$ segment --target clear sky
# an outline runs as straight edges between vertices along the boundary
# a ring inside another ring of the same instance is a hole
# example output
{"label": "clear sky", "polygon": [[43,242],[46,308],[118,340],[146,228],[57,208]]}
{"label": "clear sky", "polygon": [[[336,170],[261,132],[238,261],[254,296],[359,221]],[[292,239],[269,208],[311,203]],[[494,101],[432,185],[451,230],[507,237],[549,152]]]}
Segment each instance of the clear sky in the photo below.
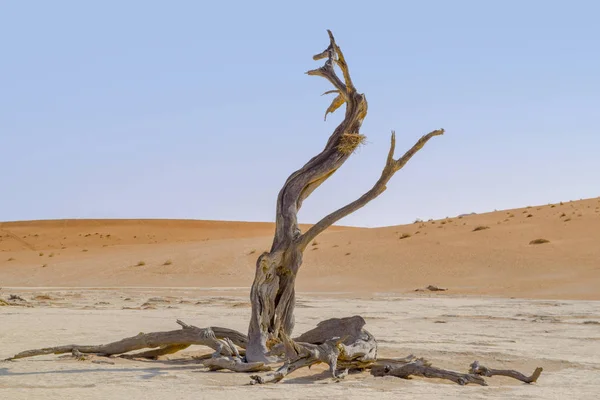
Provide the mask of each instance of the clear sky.
{"label": "clear sky", "polygon": [[322,119],[330,99],[319,95],[330,88],[325,80],[303,74],[320,65],[310,57],[326,48],[328,27],[344,51],[357,89],[366,94],[370,108],[362,130],[369,142],[306,201],[300,215],[301,222],[312,222],[367,191],[379,176],[388,148],[391,128],[398,134],[397,155],[403,154],[422,134],[443,126],[447,135],[434,139],[390,182],[386,193],[340,223],[352,225],[382,226],[468,213],[600,196],[600,30],[598,1],[299,1],[60,1],[0,1],[0,220],[72,218],[177,218],[273,221],[277,193],[288,175],[320,151],[344,112]]}

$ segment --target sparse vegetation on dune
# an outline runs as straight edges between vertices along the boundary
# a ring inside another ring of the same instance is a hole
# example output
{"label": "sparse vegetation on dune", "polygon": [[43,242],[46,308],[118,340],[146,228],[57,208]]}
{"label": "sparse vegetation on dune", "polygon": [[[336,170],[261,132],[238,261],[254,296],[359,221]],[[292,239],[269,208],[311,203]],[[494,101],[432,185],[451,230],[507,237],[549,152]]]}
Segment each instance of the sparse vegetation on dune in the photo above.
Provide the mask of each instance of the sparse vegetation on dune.
{"label": "sparse vegetation on dune", "polygon": [[529,242],[530,245],[534,245],[541,244],[549,243],[550,241],[546,239],[540,238],[539,239],[535,239]]}
{"label": "sparse vegetation on dune", "polygon": [[473,232],[485,230],[490,229],[490,227],[488,226],[481,225],[476,227],[473,230]]}

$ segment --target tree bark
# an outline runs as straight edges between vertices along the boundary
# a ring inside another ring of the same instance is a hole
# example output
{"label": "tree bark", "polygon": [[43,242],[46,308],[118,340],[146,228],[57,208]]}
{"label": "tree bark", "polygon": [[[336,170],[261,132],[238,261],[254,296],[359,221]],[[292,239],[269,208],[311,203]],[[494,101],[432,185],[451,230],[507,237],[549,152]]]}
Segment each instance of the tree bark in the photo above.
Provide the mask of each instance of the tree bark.
{"label": "tree bark", "polygon": [[[278,195],[277,202],[275,235],[270,251],[260,255],[257,261],[255,276],[251,291],[252,312],[248,332],[247,360],[254,362],[271,362],[277,360],[267,355],[274,346],[290,337],[294,329],[295,280],[302,262],[303,252],[309,243],[330,226],[365,205],[385,191],[387,183],[430,138],[444,134],[443,129],[434,131],[424,136],[400,159],[394,160],[395,132],[392,133],[390,150],[381,176],[372,188],[356,200],[326,216],[303,234],[298,227],[297,215],[304,200],[318,187],[338,170],[365,138],[360,133],[360,128],[367,113],[368,105],[364,94],[358,93],[351,79],[348,67],[342,52],[329,30],[330,43],[326,50],[314,56],[314,60],[327,59],[322,67],[306,72],[312,76],[319,76],[328,80],[335,88],[324,94],[337,94],[325,114],[332,113],[346,103],[345,117],[330,136],[324,149],[301,168],[290,175]],[[342,71],[343,80],[336,75],[335,65]]]}
{"label": "tree bark", "polygon": [[247,343],[246,336],[232,329],[215,327],[199,328],[177,320],[182,329],[164,332],[143,333],[114,342],[98,345],[80,345],[74,344],[23,351],[8,359],[11,360],[42,355],[71,353],[75,351],[81,353],[106,355],[106,356],[125,353],[146,348],[159,348],[156,350],[143,352],[137,355],[138,357],[151,358],[166,354],[170,354],[192,345],[203,345],[211,348],[225,355],[229,356],[233,354],[232,346],[224,346],[223,339],[245,349]]}
{"label": "tree bark", "polygon": [[383,365],[379,363],[371,369],[372,376],[395,376],[401,378],[408,379],[412,376],[420,376],[428,378],[434,378],[450,380],[460,385],[465,385],[471,383],[486,386],[488,385],[480,375],[468,373],[467,374],[446,370],[431,366],[431,364],[425,360],[421,359],[415,359],[406,363],[392,364],[387,364]]}
{"label": "tree bark", "polygon": [[513,370],[503,370],[488,368],[484,366],[480,365],[478,361],[474,361],[470,367],[469,373],[488,377],[497,376],[504,376],[513,378],[521,381],[525,383],[535,383],[543,371],[543,367],[537,367],[534,371],[531,376],[527,376],[517,371]]}

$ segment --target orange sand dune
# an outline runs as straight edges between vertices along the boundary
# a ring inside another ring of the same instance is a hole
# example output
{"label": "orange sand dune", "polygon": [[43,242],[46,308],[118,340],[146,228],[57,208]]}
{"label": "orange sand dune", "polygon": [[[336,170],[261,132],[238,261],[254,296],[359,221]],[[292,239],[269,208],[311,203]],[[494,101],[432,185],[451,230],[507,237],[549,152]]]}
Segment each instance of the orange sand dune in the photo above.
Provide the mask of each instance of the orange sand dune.
{"label": "orange sand dune", "polygon": [[[304,264],[298,276],[298,289],[302,291],[370,293],[377,292],[403,293],[431,284],[449,288],[447,293],[544,298],[600,299],[600,198],[458,217],[399,226],[372,229],[336,227],[321,235],[306,252]],[[254,263],[259,253],[269,248],[274,228],[272,223],[174,220],[59,220],[48,221],[5,222],[0,224],[0,286],[55,286],[100,287],[112,286],[249,287],[254,274]],[[550,243],[530,244],[533,239],[547,239]],[[474,231],[478,225],[489,228]]]}

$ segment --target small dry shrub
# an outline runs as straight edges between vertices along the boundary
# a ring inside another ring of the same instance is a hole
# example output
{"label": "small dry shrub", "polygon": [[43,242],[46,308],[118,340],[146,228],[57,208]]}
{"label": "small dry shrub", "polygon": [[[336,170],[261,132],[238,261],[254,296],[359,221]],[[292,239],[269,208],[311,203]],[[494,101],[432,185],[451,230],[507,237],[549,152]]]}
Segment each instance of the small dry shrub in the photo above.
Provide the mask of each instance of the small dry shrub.
{"label": "small dry shrub", "polygon": [[473,229],[473,232],[478,231],[487,230],[485,229],[490,229],[489,226],[484,226],[480,225],[482,226],[478,226]]}
{"label": "small dry shrub", "polygon": [[530,245],[534,245],[541,244],[549,243],[550,241],[546,239],[540,238],[538,239],[536,239],[529,242]]}

